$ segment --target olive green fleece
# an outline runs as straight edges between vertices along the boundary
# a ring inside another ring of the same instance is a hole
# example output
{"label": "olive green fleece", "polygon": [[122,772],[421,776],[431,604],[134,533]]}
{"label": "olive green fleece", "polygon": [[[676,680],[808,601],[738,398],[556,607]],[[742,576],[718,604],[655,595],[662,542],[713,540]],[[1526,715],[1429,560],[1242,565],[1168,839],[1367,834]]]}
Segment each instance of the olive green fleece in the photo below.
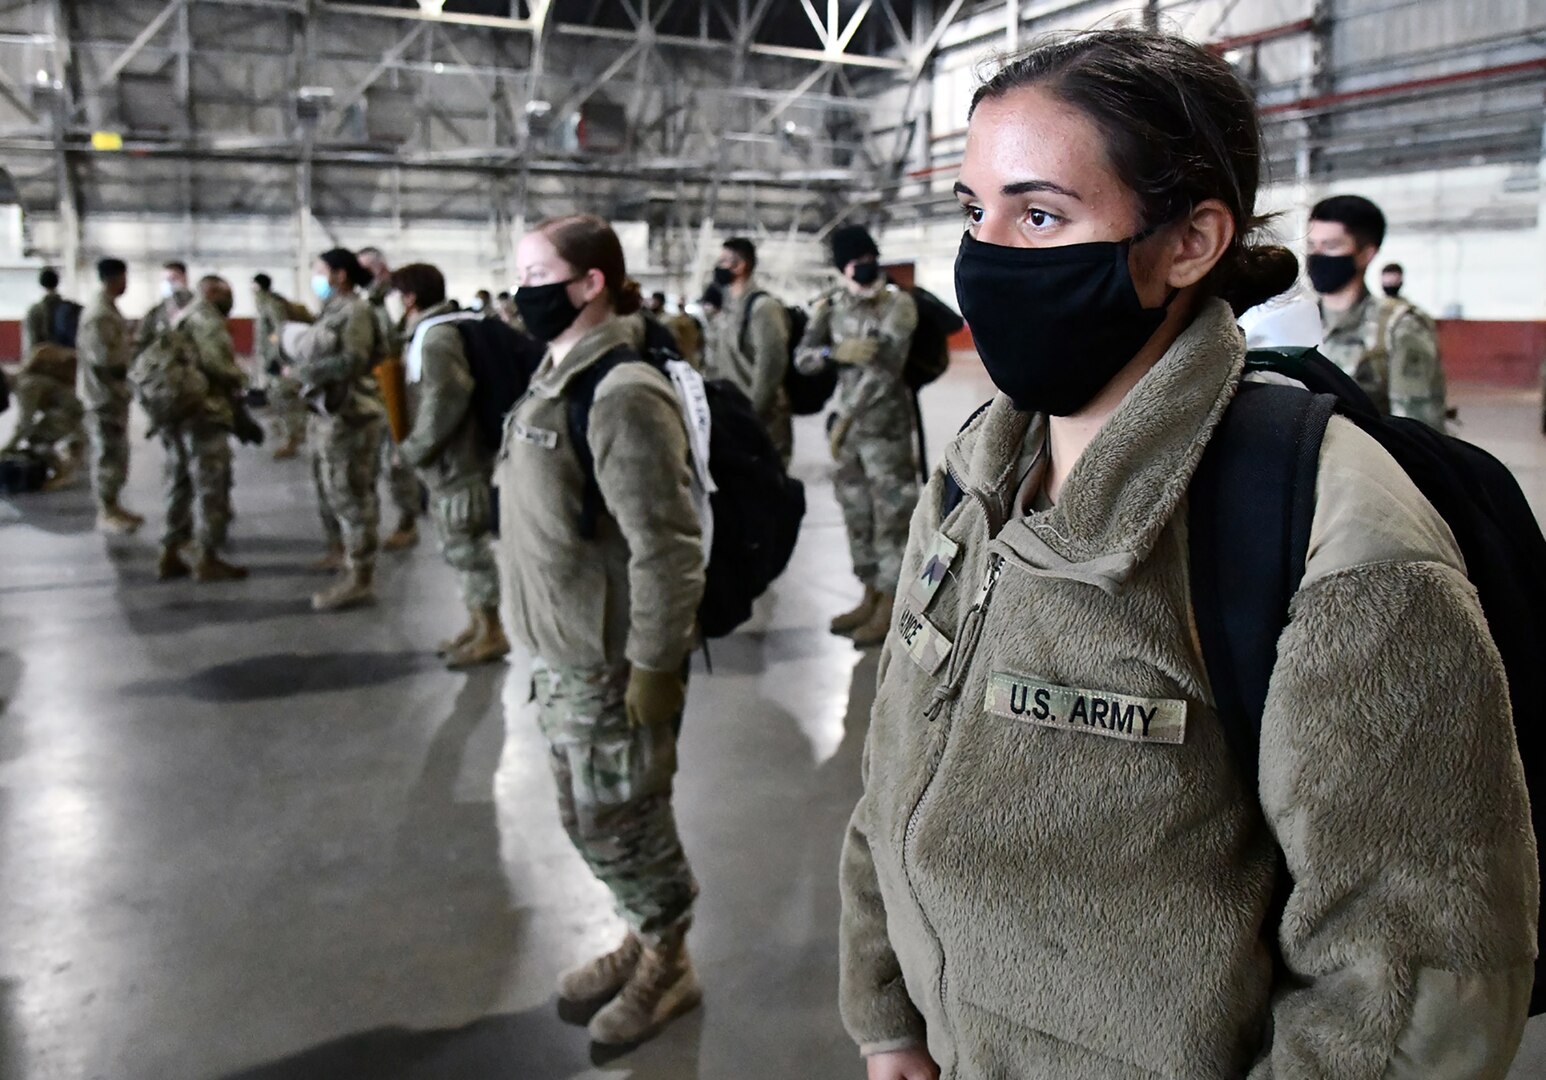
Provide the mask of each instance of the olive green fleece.
{"label": "olive green fleece", "polygon": [[[1046,425],[999,398],[947,451],[947,463],[969,494],[948,520],[938,519],[944,473],[936,473],[914,517],[894,625],[923,616],[956,648],[938,674],[925,670],[894,629],[885,649],[864,760],[864,793],[853,816],[842,859],[841,998],[845,1024],[865,1053],[925,1042],[948,1080],[1235,1080],[1380,1080],[1399,1077],[1502,1078],[1519,1046],[1531,974],[1538,898],[1534,844],[1501,663],[1447,527],[1379,448],[1336,419],[1323,447],[1310,575],[1295,600],[1264,713],[1258,791],[1244,791],[1214,711],[1190,609],[1185,489],[1238,382],[1245,344],[1226,306],[1212,302],[1115,412],[1069,475],[1057,505],[1026,515],[1010,512],[1026,444],[1044,441]],[[993,674],[1180,706],[1186,719],[1179,745],[1105,737],[1092,724],[1044,726],[988,706]],[[931,600],[908,599],[939,529],[961,546]],[[1279,845],[1294,877],[1281,926],[1268,925]],[[1004,561],[976,634],[962,624],[989,575],[990,554]],[[1379,505],[1383,532],[1361,529],[1358,509]],[[1274,975],[1274,944],[1289,973]]]}
{"label": "olive green fleece", "polygon": [[[442,491],[469,485],[485,486],[492,463],[482,441],[482,433],[471,404],[476,387],[456,323],[447,321],[427,328],[419,345],[422,358],[422,373],[419,381],[407,387],[412,425],[408,434],[397,450],[431,490]],[[456,304],[448,301],[415,316],[408,328],[409,339],[423,321],[456,312]]]}

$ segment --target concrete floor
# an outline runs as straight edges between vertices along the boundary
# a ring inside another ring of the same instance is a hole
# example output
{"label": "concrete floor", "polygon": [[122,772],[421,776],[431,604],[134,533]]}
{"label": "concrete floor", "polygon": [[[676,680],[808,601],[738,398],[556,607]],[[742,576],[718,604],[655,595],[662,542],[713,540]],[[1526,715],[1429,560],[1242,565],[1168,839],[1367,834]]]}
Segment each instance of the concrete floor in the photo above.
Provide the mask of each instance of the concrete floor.
{"label": "concrete floor", "polygon": [[[746,632],[714,646],[714,674],[697,671],[685,730],[678,804],[688,849],[704,887],[693,947],[708,994],[706,1006],[655,1043],[615,1061],[593,1061],[583,1032],[557,1018],[551,986],[559,970],[615,940],[607,899],[569,848],[557,822],[543,748],[526,709],[527,663],[450,675],[425,650],[459,622],[450,575],[430,546],[383,562],[380,608],[321,619],[306,610],[318,540],[306,466],[240,452],[235,555],[255,568],[251,582],[207,587],[153,582],[159,449],[137,439],[128,504],[153,517],[146,537],[111,541],[96,535],[85,489],[0,503],[0,654],[0,1080],[752,1080],[863,1075],[835,1014],[836,870],[840,832],[853,803],[876,660],[825,634],[824,621],[856,596],[815,423],[802,423],[797,471],[810,483],[811,513],[794,564]],[[1473,391],[1465,396],[1466,431],[1519,469],[1539,512],[1546,513],[1546,452],[1528,396]],[[988,390],[980,371],[967,368],[925,394],[935,449]],[[1514,1078],[1546,1076],[1546,1025],[1535,1023]]]}

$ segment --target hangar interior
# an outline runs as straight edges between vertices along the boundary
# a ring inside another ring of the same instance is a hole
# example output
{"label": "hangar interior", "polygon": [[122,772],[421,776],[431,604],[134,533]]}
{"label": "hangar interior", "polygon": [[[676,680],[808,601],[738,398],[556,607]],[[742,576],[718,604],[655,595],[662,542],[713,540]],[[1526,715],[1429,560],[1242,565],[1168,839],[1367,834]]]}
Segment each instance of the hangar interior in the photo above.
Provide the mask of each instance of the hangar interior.
{"label": "hangar interior", "polygon": [[[707,1004],[632,1054],[598,1056],[552,1009],[558,972],[617,936],[606,895],[564,839],[531,710],[530,657],[461,674],[443,670],[429,641],[460,607],[433,543],[383,560],[380,606],[321,621],[306,606],[319,539],[310,471],[237,449],[235,551],[254,568],[251,581],[204,590],[156,583],[151,543],[98,536],[85,488],[0,499],[0,1080],[702,1080],[862,1076],[864,1067],[837,1017],[838,854],[858,780],[878,657],[826,633],[826,620],[855,599],[821,417],[797,419],[792,473],[806,484],[809,509],[793,562],[744,629],[695,659],[676,803],[702,889],[694,946]],[[753,238],[764,287],[806,305],[835,285],[823,243],[844,224],[868,226],[894,275],[952,300],[960,218],[951,190],[965,145],[967,106],[984,70],[1046,35],[1123,22],[1177,30],[1223,55],[1255,91],[1265,126],[1268,229],[1302,254],[1310,205],[1331,194],[1360,193],[1383,207],[1391,227],[1380,258],[1404,264],[1408,297],[1433,316],[1462,436],[1499,456],[1546,519],[1546,455],[1540,398],[1546,349],[1546,0],[221,0],[0,0],[0,365],[13,372],[41,267],[57,266],[66,296],[90,295],[98,258],[126,261],[130,318],[155,304],[162,263],[175,258],[237,286],[231,331],[240,352],[254,349],[251,276],[263,271],[286,296],[305,296],[318,251],[376,245],[396,264],[436,263],[453,297],[514,289],[514,246],[537,221],[583,209],[614,223],[632,276],[694,312],[726,236]],[[964,335],[947,375],[919,396],[930,462],[993,387]],[[156,508],[161,451],[136,418],[127,502]],[[1546,1024],[1532,1020],[1510,1080],[1546,1076]]]}

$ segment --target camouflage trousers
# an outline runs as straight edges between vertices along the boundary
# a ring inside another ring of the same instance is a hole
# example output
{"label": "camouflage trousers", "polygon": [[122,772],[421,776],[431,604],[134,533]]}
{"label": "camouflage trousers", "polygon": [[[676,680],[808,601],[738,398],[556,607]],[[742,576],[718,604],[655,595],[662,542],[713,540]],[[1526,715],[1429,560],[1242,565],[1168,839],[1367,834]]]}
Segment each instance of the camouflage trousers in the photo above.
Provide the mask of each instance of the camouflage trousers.
{"label": "camouflage trousers", "polygon": [[912,515],[919,497],[914,420],[910,412],[887,409],[884,424],[874,423],[881,417],[866,417],[855,423],[836,453],[835,493],[843,513],[855,572],[863,584],[892,595],[898,584]]}
{"label": "camouflage trousers", "polygon": [[301,386],[298,380],[281,376],[270,376],[268,383],[270,404],[275,420],[275,434],[285,442],[299,445],[306,437],[308,411],[301,393]]}
{"label": "camouflage trousers", "polygon": [[680,716],[673,725],[630,728],[624,706],[628,668],[551,668],[539,659],[534,662],[533,676],[539,723],[550,747],[550,764],[558,791],[560,816],[567,834],[596,877],[611,890],[619,916],[648,945],[687,928],[698,889],[681,844],[671,802]]}
{"label": "camouflage trousers", "polygon": [[163,482],[166,501],[166,522],[162,540],[163,546],[178,547],[195,540],[201,554],[218,552],[225,545],[231,516],[232,460],[231,433],[224,429],[207,423],[192,423],[161,431],[159,435],[165,453]]}
{"label": "camouflage trousers", "polygon": [[375,417],[363,422],[312,414],[309,429],[314,480],[319,500],[320,515],[329,545],[342,546],[351,568],[372,569],[377,555],[380,508],[377,486],[382,458],[381,443],[386,437],[386,418]]}
{"label": "camouflage trousers", "polygon": [[127,479],[129,464],[129,401],[127,397],[122,400],[89,410],[86,414],[86,426],[90,441],[91,454],[90,459],[92,483],[99,507],[104,509],[116,506]]}
{"label": "camouflage trousers", "polygon": [[430,491],[430,514],[435,524],[443,557],[458,574],[462,596],[469,610],[483,610],[497,607],[499,603],[499,578],[490,542],[492,510],[487,478],[480,476],[467,484]]}
{"label": "camouflage trousers", "polygon": [[415,470],[403,460],[391,435],[387,428],[382,439],[381,456],[381,467],[388,477],[388,488],[391,501],[396,510],[400,521],[412,520],[421,514],[421,497],[419,481]]}
{"label": "camouflage trousers", "polygon": [[28,447],[48,458],[55,468],[59,463],[57,444],[67,441],[69,456],[84,459],[86,436],[83,426],[84,409],[72,386],[60,380],[36,373],[23,373],[17,377],[13,386],[13,398],[18,418],[15,430],[5,450]]}

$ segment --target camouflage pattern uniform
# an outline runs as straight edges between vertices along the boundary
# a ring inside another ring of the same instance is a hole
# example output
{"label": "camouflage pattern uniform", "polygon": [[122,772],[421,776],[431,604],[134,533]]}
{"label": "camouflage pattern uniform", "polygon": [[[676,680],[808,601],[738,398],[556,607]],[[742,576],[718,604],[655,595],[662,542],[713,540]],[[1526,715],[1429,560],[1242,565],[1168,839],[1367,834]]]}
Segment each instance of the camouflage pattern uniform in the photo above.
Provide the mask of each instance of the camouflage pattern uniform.
{"label": "camouflage pattern uniform", "polygon": [[87,427],[90,438],[92,483],[100,509],[115,508],[127,478],[129,463],[128,421],[132,393],[126,377],[133,354],[127,324],[113,300],[103,289],[82,312],[77,341],[79,398],[87,412]]}
{"label": "camouflage pattern uniform", "polygon": [[1367,294],[1343,314],[1322,307],[1324,342],[1320,350],[1360,384],[1382,414],[1415,418],[1440,431],[1445,430],[1446,382],[1438,354],[1436,332],[1431,318],[1405,300]]}
{"label": "camouflage pattern uniform", "polygon": [[136,356],[146,348],[160,331],[174,324],[175,319],[194,302],[195,296],[190,290],[183,288],[175,290],[172,296],[165,298],[151,309],[139,322],[136,331],[133,351]]}
{"label": "camouflage pattern uniform", "polygon": [[561,821],[569,837],[594,874],[611,890],[619,917],[650,947],[688,927],[698,888],[684,854],[671,804],[680,716],[673,725],[630,727],[624,706],[628,667],[550,667],[538,658],[532,668],[539,724],[550,746],[550,764],[557,786]]}
{"label": "camouflage pattern uniform", "polygon": [[[23,324],[22,369],[11,384],[19,421],[5,451],[26,446],[45,456],[55,470],[63,466],[56,448],[60,442],[68,442],[68,457],[73,460],[83,459],[87,438],[83,425],[84,409],[74,389],[73,365],[35,364],[34,355],[38,347],[51,344],[53,312],[60,298],[51,292],[28,309]],[[73,351],[56,346],[62,356],[73,356]]]}
{"label": "camouflage pattern uniform", "polygon": [[[446,561],[459,573],[463,598],[470,611],[497,608],[499,601],[499,581],[490,544],[492,512],[489,490],[493,462],[482,441],[482,432],[470,406],[474,383],[456,326],[449,322],[427,328],[419,345],[422,357],[422,379],[408,388],[413,428],[401,444],[398,453],[415,469],[429,492],[430,508]],[[448,301],[425,311],[415,324],[457,311],[455,303]]]}
{"label": "camouflage pattern uniform", "polygon": [[[234,400],[244,389],[245,377],[237,362],[225,315],[207,300],[200,297],[175,325],[193,342],[200,368],[209,382],[209,393],[201,412],[158,433],[164,449],[164,488],[166,500],[166,521],[162,545],[174,549],[196,539],[201,555],[217,553],[225,544],[231,517],[232,456],[231,437],[235,425]],[[197,533],[194,527],[195,507],[197,511]]]}
{"label": "camouflage pattern uniform", "polygon": [[380,508],[377,490],[386,417],[373,372],[377,332],[369,303],[353,292],[336,292],[326,301],[311,331],[312,354],[293,366],[310,401],[332,396],[334,411],[313,411],[309,431],[314,477],[324,529],[330,545],[342,547],[351,569],[372,570],[377,552]]}
{"label": "camouflage pattern uniform", "polygon": [[297,446],[304,440],[306,432],[306,410],[298,381],[281,373],[284,361],[278,338],[281,327],[292,319],[290,305],[286,298],[274,291],[260,291],[257,296],[256,345],[266,373],[271,407],[278,419],[279,433],[288,445]]}
{"label": "camouflage pattern uniform", "polygon": [[[389,495],[401,521],[407,522],[417,517],[421,511],[419,481],[412,466],[407,463],[399,452],[389,424],[385,430],[381,450],[381,467],[388,477]],[[378,365],[392,358],[401,359],[403,348],[402,335],[394,324],[385,306],[385,298],[390,289],[389,279],[372,286],[368,298],[377,332],[377,346],[372,365]]]}
{"label": "camouflage pattern uniform", "polygon": [[706,378],[726,380],[747,395],[787,467],[792,455],[792,418],[784,381],[789,361],[789,319],[783,305],[768,294],[760,292],[753,279],[748,279],[740,296],[728,290],[724,307],[716,319],[719,326],[705,355],[704,370]]}
{"label": "camouflage pattern uniform", "polygon": [[801,344],[801,351],[834,348],[851,339],[868,338],[879,343],[875,359],[865,364],[841,363],[835,399],[835,432],[846,430],[836,449],[835,493],[843,511],[856,575],[866,585],[888,596],[896,592],[912,514],[919,497],[914,400],[901,375],[917,320],[916,304],[906,292],[888,284],[871,295],[856,295],[844,288],[817,304]]}

